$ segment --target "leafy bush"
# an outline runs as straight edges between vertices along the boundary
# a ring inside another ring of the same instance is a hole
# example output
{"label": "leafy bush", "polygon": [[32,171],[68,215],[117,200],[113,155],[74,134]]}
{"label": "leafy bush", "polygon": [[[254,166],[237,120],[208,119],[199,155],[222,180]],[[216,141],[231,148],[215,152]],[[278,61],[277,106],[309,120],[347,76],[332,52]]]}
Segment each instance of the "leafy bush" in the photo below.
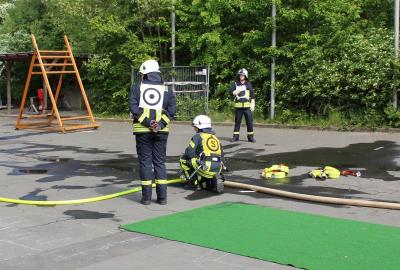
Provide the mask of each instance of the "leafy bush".
{"label": "leafy bush", "polygon": [[[272,19],[270,14],[272,1],[244,0],[233,1],[227,0],[175,1],[177,20],[177,65],[198,64],[211,66],[209,112],[219,119],[232,117],[232,98],[227,90],[232,82],[237,79],[236,71],[243,67],[249,70],[249,78],[255,88],[257,106],[254,116],[260,121],[268,117],[270,97],[270,65],[272,56],[276,58],[276,121],[333,125],[365,125],[370,126],[385,125],[398,126],[397,113],[388,109],[387,104],[391,102],[393,89],[399,86],[398,80],[394,80],[394,70],[400,75],[398,64],[392,62],[393,54],[393,1],[361,0],[296,0],[276,1],[277,11],[277,48],[271,48]],[[130,90],[130,72],[132,67],[138,67],[143,60],[156,57],[163,65],[170,65],[170,0],[107,1],[69,0],[2,0],[0,4],[0,51],[5,52],[31,50],[29,34],[34,33],[43,48],[60,48],[62,34],[67,34],[71,42],[75,53],[88,53],[92,56],[82,72],[94,109],[97,113],[118,114],[128,112],[127,98]],[[195,114],[204,112],[204,101],[178,99],[178,119],[189,119]],[[13,84],[22,90],[26,72],[19,66]]]}

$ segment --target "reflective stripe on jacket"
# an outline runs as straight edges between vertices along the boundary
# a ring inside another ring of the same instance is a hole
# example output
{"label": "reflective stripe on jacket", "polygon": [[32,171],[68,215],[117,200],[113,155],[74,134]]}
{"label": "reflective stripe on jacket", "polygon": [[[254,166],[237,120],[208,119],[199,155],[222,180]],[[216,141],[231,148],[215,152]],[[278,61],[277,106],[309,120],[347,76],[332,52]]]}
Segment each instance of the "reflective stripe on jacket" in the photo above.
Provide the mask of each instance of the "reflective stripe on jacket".
{"label": "reflective stripe on jacket", "polygon": [[[164,84],[159,73],[149,73],[141,83],[132,87],[129,99],[130,110],[133,116],[133,133],[147,133],[152,132],[150,125],[151,121],[154,120],[159,124],[161,128],[159,132],[164,133],[169,133],[169,125],[175,114],[176,110],[176,99],[171,86],[164,85]],[[156,106],[159,101],[160,106]]]}
{"label": "reflective stripe on jacket", "polygon": [[253,87],[251,83],[246,81],[243,85],[239,82],[235,82],[231,87],[231,92],[235,91],[236,90],[241,90],[239,94],[235,97],[235,108],[251,108],[251,104],[250,100],[255,98],[254,91]]}
{"label": "reflective stripe on jacket", "polygon": [[[217,173],[221,172],[222,168],[223,151],[219,140],[211,129],[206,129],[193,136],[188,146],[185,151],[184,158],[190,161],[191,165],[196,169],[200,166],[197,162],[198,158],[204,163],[205,167],[198,170],[198,174],[204,177],[209,178],[213,177]],[[201,154],[203,157],[199,158]]]}

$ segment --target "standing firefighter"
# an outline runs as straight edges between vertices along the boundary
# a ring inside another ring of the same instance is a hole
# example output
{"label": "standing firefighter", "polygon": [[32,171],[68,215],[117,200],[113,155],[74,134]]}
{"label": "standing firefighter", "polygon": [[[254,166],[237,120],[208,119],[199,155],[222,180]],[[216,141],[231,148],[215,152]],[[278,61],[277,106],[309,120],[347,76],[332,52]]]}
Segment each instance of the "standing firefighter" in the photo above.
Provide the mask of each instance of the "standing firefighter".
{"label": "standing firefighter", "polygon": [[222,171],[224,167],[223,162],[223,151],[219,139],[216,137],[211,125],[211,119],[205,115],[200,115],[195,117],[192,123],[196,133],[192,138],[189,144],[180,160],[180,166],[184,174],[184,178],[199,189],[210,189],[218,193],[223,193],[223,178]]}
{"label": "standing firefighter", "polygon": [[234,83],[230,90],[234,96],[235,106],[235,125],[234,130],[233,137],[231,141],[234,142],[239,140],[240,128],[241,123],[243,115],[244,115],[247,127],[247,137],[249,142],[255,142],[253,126],[253,117],[252,113],[255,108],[255,99],[254,90],[252,84],[248,80],[248,71],[243,68],[238,71],[239,81]]}
{"label": "standing firefighter", "polygon": [[155,180],[157,197],[157,202],[162,205],[167,204],[167,177],[165,165],[167,140],[169,131],[169,124],[175,113],[176,109],[176,101],[172,88],[165,85],[161,77],[157,61],[153,60],[148,60],[141,64],[139,71],[141,74],[141,83],[132,87],[129,100],[130,106],[130,110],[134,118],[133,123],[133,132],[136,136],[136,148],[140,166],[139,170],[140,174],[142,189],[142,204],[147,205],[151,204],[152,186],[153,180]]}

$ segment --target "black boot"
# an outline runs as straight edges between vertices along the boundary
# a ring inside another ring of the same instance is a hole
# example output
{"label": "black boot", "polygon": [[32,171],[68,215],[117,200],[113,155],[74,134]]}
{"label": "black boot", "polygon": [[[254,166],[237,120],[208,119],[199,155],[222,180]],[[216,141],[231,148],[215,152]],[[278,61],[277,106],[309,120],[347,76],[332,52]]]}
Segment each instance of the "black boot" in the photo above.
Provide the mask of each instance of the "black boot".
{"label": "black boot", "polygon": [[254,137],[254,135],[248,135],[248,142],[250,142],[255,143],[256,141]]}
{"label": "black boot", "polygon": [[167,203],[167,185],[165,184],[157,184],[156,187],[157,198],[157,202],[161,205],[166,205]]}
{"label": "black boot", "polygon": [[239,135],[233,135],[233,139],[232,137],[231,142],[234,142],[239,141]]}
{"label": "black boot", "polygon": [[151,200],[148,200],[143,197],[142,196],[141,203],[144,205],[150,205],[151,204]]}
{"label": "black boot", "polygon": [[166,205],[167,204],[167,200],[165,199],[157,199],[157,202],[161,205]]}
{"label": "black boot", "polygon": [[224,189],[224,183],[223,185],[224,180],[219,176],[217,175],[212,181],[213,188],[211,189],[215,192],[219,194],[223,193]]}
{"label": "black boot", "polygon": [[150,205],[151,203],[152,190],[152,186],[150,185],[142,185],[142,196],[141,203],[144,205]]}

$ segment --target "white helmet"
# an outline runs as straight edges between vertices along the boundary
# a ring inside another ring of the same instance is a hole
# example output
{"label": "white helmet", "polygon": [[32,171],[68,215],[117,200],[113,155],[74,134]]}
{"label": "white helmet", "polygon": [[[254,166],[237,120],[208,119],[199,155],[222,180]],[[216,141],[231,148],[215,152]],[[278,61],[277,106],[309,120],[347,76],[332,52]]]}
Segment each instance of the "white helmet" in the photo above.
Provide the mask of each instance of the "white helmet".
{"label": "white helmet", "polygon": [[211,120],[208,116],[204,115],[199,115],[195,117],[192,123],[193,125],[194,126],[200,129],[211,128]]}
{"label": "white helmet", "polygon": [[153,60],[148,60],[144,62],[143,62],[140,67],[139,70],[140,73],[143,74],[147,74],[151,72],[160,72],[159,69],[159,65],[157,61]]}
{"label": "white helmet", "polygon": [[247,79],[248,77],[248,72],[245,68],[241,68],[240,70],[239,68],[238,75],[244,75]]}

